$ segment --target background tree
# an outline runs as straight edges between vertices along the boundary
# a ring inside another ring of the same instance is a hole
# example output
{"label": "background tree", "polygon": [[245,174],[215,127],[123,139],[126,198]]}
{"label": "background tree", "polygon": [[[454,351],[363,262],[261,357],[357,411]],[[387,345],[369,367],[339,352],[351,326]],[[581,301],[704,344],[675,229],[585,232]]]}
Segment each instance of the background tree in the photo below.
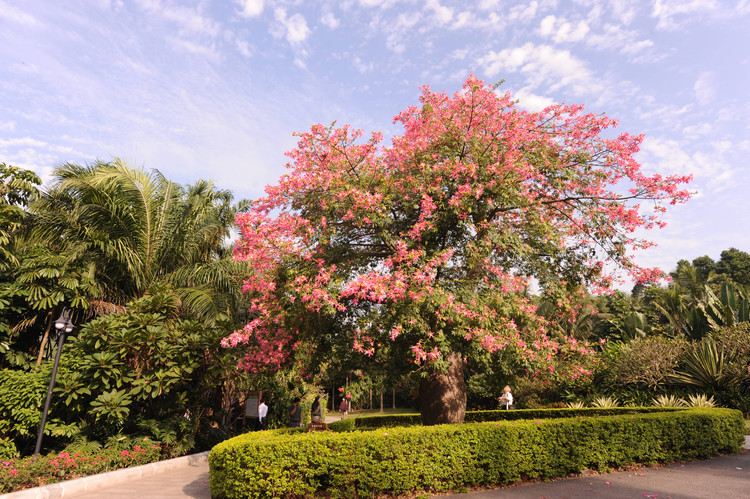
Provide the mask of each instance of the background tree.
{"label": "background tree", "polygon": [[26,213],[25,208],[39,196],[38,186],[41,185],[41,180],[34,172],[16,167],[0,163],[0,270],[17,262],[12,250],[12,234],[22,223]]}
{"label": "background tree", "polygon": [[716,265],[715,269],[716,273],[725,275],[729,277],[735,282],[742,285],[750,285],[750,254],[735,248],[722,251],[720,258]]}
{"label": "background tree", "polygon": [[[464,366],[475,357],[505,349],[515,350],[519,357],[543,364],[551,358],[586,351],[578,342],[550,336],[524,291],[531,277],[537,280],[545,297],[565,309],[567,289],[607,289],[613,280],[604,270],[609,261],[641,281],[660,277],[659,270],[638,267],[629,250],[650,245],[632,235],[636,229],[660,227],[665,205],[683,202],[690,196],[678,187],[690,179],[683,177],[644,176],[632,156],[642,139],[625,134],[605,139],[599,134],[617,122],[605,116],[583,114],[580,106],[552,106],[537,114],[516,110],[512,99],[471,76],[453,98],[423,88],[420,107],[410,107],[394,119],[406,129],[389,147],[380,146],[381,134],[376,132],[366,143],[357,144],[361,132],[318,125],[300,136],[297,148],[289,153],[292,171],[236,219],[242,233],[235,255],[252,263],[255,272],[243,288],[252,295],[254,320],[226,340],[227,345],[250,344],[247,366],[282,363],[299,348],[315,348],[322,337],[332,337],[368,357],[386,348],[394,364],[422,374],[421,409],[426,423],[461,421],[465,407]],[[645,213],[637,202],[647,198],[656,209]]]}
{"label": "background tree", "polygon": [[699,257],[695,258],[692,262],[693,268],[694,266],[702,282],[707,282],[712,272],[715,272],[716,268],[716,262],[708,256],[706,255]]}
{"label": "background tree", "polygon": [[242,269],[228,258],[230,254],[226,241],[236,212],[244,204],[233,205],[230,191],[217,190],[210,181],[200,181],[185,188],[166,179],[156,170],[150,173],[132,167],[119,159],[109,163],[98,162],[87,166],[66,164],[53,171],[53,184],[32,207],[35,218],[35,237],[56,248],[72,253],[90,264],[92,273],[109,301],[121,305],[132,299],[142,297],[155,283],[168,283],[174,286],[184,308],[199,316],[209,320],[235,306],[238,298],[235,276]]}

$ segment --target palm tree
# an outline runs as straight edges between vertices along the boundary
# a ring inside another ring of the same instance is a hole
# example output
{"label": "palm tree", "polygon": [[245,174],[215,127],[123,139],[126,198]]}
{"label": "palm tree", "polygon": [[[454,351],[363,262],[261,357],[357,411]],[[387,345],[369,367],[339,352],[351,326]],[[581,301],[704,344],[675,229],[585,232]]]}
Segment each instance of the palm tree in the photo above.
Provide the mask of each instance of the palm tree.
{"label": "palm tree", "polygon": [[231,204],[232,195],[229,191],[216,189],[210,181],[200,181],[186,188],[174,183],[155,170],[150,173],[117,159],[108,163],[99,162],[86,166],[64,164],[53,172],[54,183],[31,208],[35,216],[35,235],[49,244],[74,254],[93,265],[94,274],[108,300],[122,305],[145,294],[157,283],[170,283],[175,289],[185,310],[204,319],[211,320],[221,313],[232,309],[239,298],[239,286],[233,275],[243,270],[236,268],[239,264],[227,258],[227,249],[224,245],[238,207]]}

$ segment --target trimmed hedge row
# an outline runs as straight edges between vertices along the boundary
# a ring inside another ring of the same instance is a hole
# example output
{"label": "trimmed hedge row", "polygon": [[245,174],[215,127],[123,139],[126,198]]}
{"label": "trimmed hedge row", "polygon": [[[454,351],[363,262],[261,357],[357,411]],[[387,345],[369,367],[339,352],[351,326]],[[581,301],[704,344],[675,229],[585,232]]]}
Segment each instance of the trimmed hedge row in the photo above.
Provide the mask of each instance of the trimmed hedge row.
{"label": "trimmed hedge row", "polygon": [[466,487],[503,485],[530,478],[549,479],[588,469],[602,470],[635,463],[647,464],[709,457],[720,453],[737,452],[744,441],[744,420],[737,410],[700,408],[608,416],[486,422],[420,427],[383,428],[371,431],[304,433],[299,430],[277,430],[249,433],[226,441],[214,447],[209,457],[211,494],[215,498],[247,498],[281,496],[301,497],[324,493],[333,497],[374,497],[385,494],[401,494],[421,491],[440,492]]}
{"label": "trimmed hedge row", "polygon": [[[644,407],[618,407],[614,408],[566,408],[548,409],[502,410],[467,411],[465,417],[465,423],[474,422],[499,421],[533,419],[542,419],[576,417],[588,417],[627,414],[638,414],[684,410],[684,408]],[[328,426],[334,431],[349,431],[353,429],[371,429],[378,428],[422,425],[421,414],[416,413],[412,414],[380,415],[363,416],[334,422]]]}

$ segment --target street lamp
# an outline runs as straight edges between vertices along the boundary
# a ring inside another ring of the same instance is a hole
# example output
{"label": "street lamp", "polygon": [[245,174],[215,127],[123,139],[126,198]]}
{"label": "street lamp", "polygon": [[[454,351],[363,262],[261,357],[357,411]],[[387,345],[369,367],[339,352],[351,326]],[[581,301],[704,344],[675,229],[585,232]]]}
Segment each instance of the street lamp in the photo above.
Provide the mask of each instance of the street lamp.
{"label": "street lamp", "polygon": [[35,462],[40,452],[42,439],[55,381],[65,334],[73,331],[73,324],[67,309],[63,309],[61,315],[55,322],[55,327],[58,332],[58,347],[56,353],[50,382],[44,407],[33,459]]}

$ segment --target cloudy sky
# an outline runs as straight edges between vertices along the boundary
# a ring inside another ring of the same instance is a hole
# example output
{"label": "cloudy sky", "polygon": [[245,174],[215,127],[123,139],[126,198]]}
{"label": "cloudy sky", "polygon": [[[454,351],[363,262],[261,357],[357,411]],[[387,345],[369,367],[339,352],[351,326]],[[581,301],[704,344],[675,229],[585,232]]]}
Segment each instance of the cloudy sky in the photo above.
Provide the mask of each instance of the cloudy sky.
{"label": "cloudy sky", "polygon": [[348,123],[361,129],[398,133],[391,118],[408,105],[416,104],[421,84],[454,93],[470,72],[489,82],[506,81],[500,90],[509,90],[525,109],[535,110],[556,102],[585,104],[587,110],[619,118],[621,131],[647,134],[639,159],[647,172],[694,174],[695,199],[670,213],[668,228],[650,235],[660,246],[640,255],[639,262],[671,270],[678,259],[708,255],[715,259],[726,248],[750,249],[750,0],[477,0],[64,0],[0,0],[0,162],[32,169],[47,178],[51,169],[63,162],[83,163],[120,157],[147,169],[157,169],[181,184],[207,177],[241,197],[256,198],[284,172],[284,152],[296,144],[291,132],[307,130],[313,123]]}

